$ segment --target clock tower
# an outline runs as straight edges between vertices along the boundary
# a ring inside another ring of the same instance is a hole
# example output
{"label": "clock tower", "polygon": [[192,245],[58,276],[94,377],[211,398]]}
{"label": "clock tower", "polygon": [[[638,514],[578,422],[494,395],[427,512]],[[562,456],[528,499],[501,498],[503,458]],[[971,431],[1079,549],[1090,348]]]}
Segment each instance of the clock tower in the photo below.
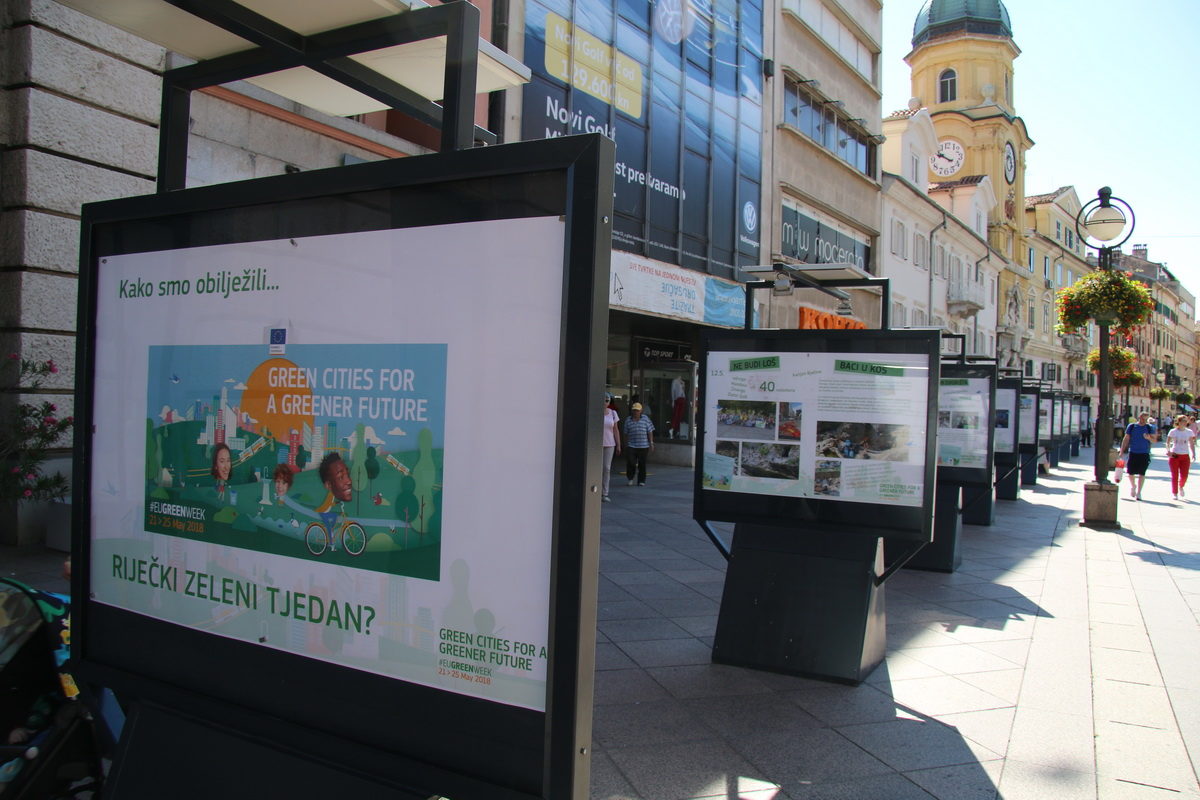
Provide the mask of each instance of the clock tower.
{"label": "clock tower", "polygon": [[999,200],[989,219],[989,244],[1008,259],[1019,263],[1022,251],[1021,235],[1024,213],[1024,153],[1033,145],[1022,119],[1015,114],[1013,99],[1013,62],[1021,52],[1013,40],[1010,19],[1002,0],[926,0],[915,20],[911,52],[904,58],[911,68],[912,93],[929,110],[938,139],[938,149],[930,159],[928,175],[931,182],[951,182],[970,176],[989,175]]}

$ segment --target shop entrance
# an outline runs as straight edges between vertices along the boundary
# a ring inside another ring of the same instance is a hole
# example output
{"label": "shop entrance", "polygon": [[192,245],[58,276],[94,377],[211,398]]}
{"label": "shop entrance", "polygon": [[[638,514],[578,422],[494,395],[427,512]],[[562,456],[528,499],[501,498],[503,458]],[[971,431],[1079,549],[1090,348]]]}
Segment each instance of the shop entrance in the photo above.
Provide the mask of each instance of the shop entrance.
{"label": "shop entrance", "polygon": [[697,363],[689,360],[655,362],[641,367],[636,372],[631,394],[643,404],[643,413],[648,414],[655,427],[655,441],[660,444],[673,443],[685,443],[691,446],[694,436],[694,407]]}

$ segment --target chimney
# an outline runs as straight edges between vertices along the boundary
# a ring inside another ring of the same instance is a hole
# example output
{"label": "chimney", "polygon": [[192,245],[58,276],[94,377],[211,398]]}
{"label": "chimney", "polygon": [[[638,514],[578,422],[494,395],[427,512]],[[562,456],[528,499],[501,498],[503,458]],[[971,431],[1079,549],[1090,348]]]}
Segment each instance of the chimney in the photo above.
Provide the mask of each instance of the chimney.
{"label": "chimney", "polygon": [[1132,256],[1142,260],[1148,260],[1148,245],[1144,244],[1136,244],[1132,246]]}

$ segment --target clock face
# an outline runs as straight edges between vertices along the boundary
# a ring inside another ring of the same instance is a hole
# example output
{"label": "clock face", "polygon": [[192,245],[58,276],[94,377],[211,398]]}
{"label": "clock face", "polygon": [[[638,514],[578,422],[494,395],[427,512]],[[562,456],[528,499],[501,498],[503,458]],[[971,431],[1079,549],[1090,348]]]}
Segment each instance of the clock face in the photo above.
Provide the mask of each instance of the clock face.
{"label": "clock face", "polygon": [[937,152],[930,159],[930,170],[940,177],[948,177],[954,175],[962,168],[965,158],[965,150],[959,142],[949,139],[940,141]]}
{"label": "clock face", "polygon": [[1016,175],[1016,158],[1014,146],[1010,142],[1005,144],[1004,153],[1004,174],[1006,181],[1010,184],[1014,183]]}

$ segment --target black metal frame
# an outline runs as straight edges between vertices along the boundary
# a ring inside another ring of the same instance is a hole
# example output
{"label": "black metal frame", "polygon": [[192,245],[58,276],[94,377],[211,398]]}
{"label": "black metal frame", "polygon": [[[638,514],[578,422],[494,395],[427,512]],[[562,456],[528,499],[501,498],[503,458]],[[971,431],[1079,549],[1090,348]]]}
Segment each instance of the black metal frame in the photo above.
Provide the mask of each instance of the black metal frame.
{"label": "black metal frame", "polygon": [[708,526],[710,520],[789,528],[801,532],[892,537],[901,540],[928,542],[932,536],[932,517],[936,464],[936,417],[939,370],[938,331],[810,330],[764,330],[742,331],[706,331],[701,342],[700,359],[696,445],[699,460],[703,458],[707,433],[703,410],[707,408],[707,367],[710,354],[713,350],[754,352],[889,353],[923,354],[928,356],[929,379],[925,425],[926,453],[923,504],[911,508],[882,503],[854,503],[842,501],[712,491],[702,488],[702,465],[698,463],[694,478],[693,517],[723,552],[722,544]]}
{"label": "black metal frame", "polygon": [[937,478],[939,482],[953,482],[968,486],[991,486],[993,481],[994,455],[994,433],[996,381],[996,371],[994,366],[982,364],[948,363],[943,362],[941,369],[941,379],[954,378],[983,379],[988,381],[987,446],[986,466],[982,468],[975,468],[952,466],[937,466]]}
{"label": "black metal frame", "polygon": [[[178,190],[185,187],[189,128],[190,94],[194,90],[303,66],[441,130],[441,151],[446,152],[469,148],[475,140],[494,145],[496,135],[473,124],[478,61],[479,9],[464,0],[455,0],[312,35],[303,36],[231,0],[163,0],[176,7],[255,44],[256,48],[165,71],[162,83],[162,103],[159,135],[158,192]],[[437,104],[351,59],[351,55],[442,36],[447,36],[443,104]]]}
{"label": "black metal frame", "polygon": [[[881,306],[880,329],[887,330],[890,326],[890,278],[884,278],[819,280],[788,274],[794,288],[813,289],[831,294],[827,289],[877,287],[881,288]],[[766,280],[749,281],[744,284],[746,292],[744,330],[756,330],[753,326],[753,291],[774,287],[774,282]],[[801,265],[795,269],[802,269]]]}
{"label": "black metal frame", "polygon": [[[177,719],[192,719],[303,763],[325,764],[415,796],[446,795],[458,798],[586,798],[588,791],[599,534],[599,451],[610,248],[614,144],[600,135],[584,135],[314,171],[87,205],[83,211],[79,302],[78,377],[73,539],[76,674],[86,683],[108,686],[149,721],[164,707]],[[548,638],[550,649],[545,713],[454,694],[208,634],[90,601],[91,460],[96,380],[98,277],[102,256],[218,244],[545,215],[564,216],[563,288],[557,431]],[[228,764],[215,759],[200,765],[207,770],[262,770],[259,763]],[[192,797],[187,786],[171,781],[175,797]],[[230,681],[227,665],[256,680]],[[239,781],[230,781],[228,797],[241,797]]]}
{"label": "black metal frame", "polygon": [[1019,378],[1008,377],[998,373],[996,384],[997,395],[1000,390],[1014,391],[1014,403],[1010,419],[1010,426],[1014,429],[1013,440],[1013,449],[1005,452],[1006,455],[1014,455],[1018,453],[1020,448],[1020,404],[1021,382]]}

